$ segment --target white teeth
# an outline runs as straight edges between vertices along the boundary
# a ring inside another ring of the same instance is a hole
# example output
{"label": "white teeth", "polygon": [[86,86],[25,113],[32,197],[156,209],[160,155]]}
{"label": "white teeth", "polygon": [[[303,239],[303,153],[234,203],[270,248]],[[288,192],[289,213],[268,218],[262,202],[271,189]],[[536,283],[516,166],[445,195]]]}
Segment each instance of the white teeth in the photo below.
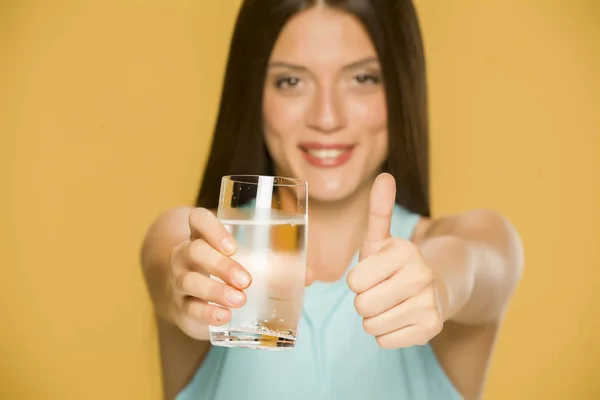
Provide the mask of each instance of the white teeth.
{"label": "white teeth", "polygon": [[335,158],[340,156],[348,151],[347,149],[309,149],[311,150],[307,150],[308,152],[311,156],[323,159]]}

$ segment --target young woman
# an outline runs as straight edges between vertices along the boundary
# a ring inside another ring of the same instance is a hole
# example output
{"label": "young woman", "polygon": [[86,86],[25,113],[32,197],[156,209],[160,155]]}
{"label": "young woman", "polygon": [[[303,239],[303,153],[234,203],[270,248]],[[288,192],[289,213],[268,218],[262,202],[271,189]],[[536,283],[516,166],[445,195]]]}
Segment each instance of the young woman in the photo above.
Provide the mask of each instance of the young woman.
{"label": "young woman", "polygon": [[[428,124],[424,55],[416,11],[411,0],[245,0],[242,5],[233,36],[216,129],[197,204],[166,211],[150,227],[141,253],[144,273],[158,318],[165,397],[181,399],[217,399],[480,399],[495,342],[507,305],[522,273],[522,247],[517,232],[505,218],[490,209],[478,209],[456,215],[430,218],[428,183]],[[226,324],[233,309],[243,306],[251,275],[230,258],[237,246],[215,216],[221,177],[232,174],[256,174],[295,177],[309,182],[309,281],[316,281],[306,289],[299,341],[294,351],[274,352],[210,347],[208,325]],[[210,280],[209,273],[220,277],[225,283]]]}

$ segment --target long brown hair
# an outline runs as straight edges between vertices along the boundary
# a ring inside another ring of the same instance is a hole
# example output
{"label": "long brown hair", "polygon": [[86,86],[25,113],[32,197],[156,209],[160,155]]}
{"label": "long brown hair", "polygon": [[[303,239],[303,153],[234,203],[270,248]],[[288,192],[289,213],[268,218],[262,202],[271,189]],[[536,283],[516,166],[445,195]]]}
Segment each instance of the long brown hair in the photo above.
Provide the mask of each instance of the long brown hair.
{"label": "long brown hair", "polygon": [[[388,130],[389,152],[382,169],[394,176],[397,184],[396,202],[409,210],[430,217],[429,190],[428,118],[424,51],[417,13],[412,0],[320,0],[326,5],[352,14],[363,24],[375,46],[382,69],[388,113]],[[272,161],[264,142],[262,120],[262,107],[263,87],[270,55],[278,36],[285,24],[293,15],[314,5],[318,0],[244,0],[234,29],[225,76],[220,106],[211,148],[196,205],[208,208],[217,208],[221,176],[235,174],[250,174],[273,175]]]}

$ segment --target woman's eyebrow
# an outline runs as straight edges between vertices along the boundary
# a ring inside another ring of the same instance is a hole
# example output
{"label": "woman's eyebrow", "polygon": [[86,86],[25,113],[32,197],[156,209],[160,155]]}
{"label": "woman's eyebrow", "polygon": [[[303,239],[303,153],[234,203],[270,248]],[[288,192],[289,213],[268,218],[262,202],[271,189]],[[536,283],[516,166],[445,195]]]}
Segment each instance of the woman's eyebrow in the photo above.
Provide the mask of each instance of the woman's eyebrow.
{"label": "woman's eyebrow", "polygon": [[[296,64],[280,61],[274,61],[269,64],[269,68],[278,68],[276,67],[286,68],[299,71],[308,71],[308,68],[304,66]],[[377,62],[378,58],[374,56],[370,56],[363,58],[349,64],[343,67],[343,71],[344,70],[352,69],[372,62]]]}

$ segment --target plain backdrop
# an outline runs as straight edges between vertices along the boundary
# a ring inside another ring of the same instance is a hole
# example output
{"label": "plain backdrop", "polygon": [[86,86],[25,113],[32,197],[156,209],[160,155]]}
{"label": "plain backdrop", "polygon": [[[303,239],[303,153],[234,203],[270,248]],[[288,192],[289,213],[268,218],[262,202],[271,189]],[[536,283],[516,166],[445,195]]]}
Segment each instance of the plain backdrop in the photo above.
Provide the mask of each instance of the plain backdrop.
{"label": "plain backdrop", "polygon": [[[0,396],[4,399],[160,399],[160,381],[156,335],[139,265],[139,247],[147,226],[158,213],[172,206],[193,203],[201,178],[216,113],[230,36],[240,1],[186,0],[5,0],[0,3],[0,283]],[[510,218],[522,234],[526,251],[526,271],[507,316],[492,365],[485,400],[526,399],[600,399],[598,368],[600,360],[600,297],[592,295],[600,282],[600,2],[589,0],[487,0],[417,0],[426,42],[431,106],[432,201],[435,216],[478,207],[494,207]]]}

